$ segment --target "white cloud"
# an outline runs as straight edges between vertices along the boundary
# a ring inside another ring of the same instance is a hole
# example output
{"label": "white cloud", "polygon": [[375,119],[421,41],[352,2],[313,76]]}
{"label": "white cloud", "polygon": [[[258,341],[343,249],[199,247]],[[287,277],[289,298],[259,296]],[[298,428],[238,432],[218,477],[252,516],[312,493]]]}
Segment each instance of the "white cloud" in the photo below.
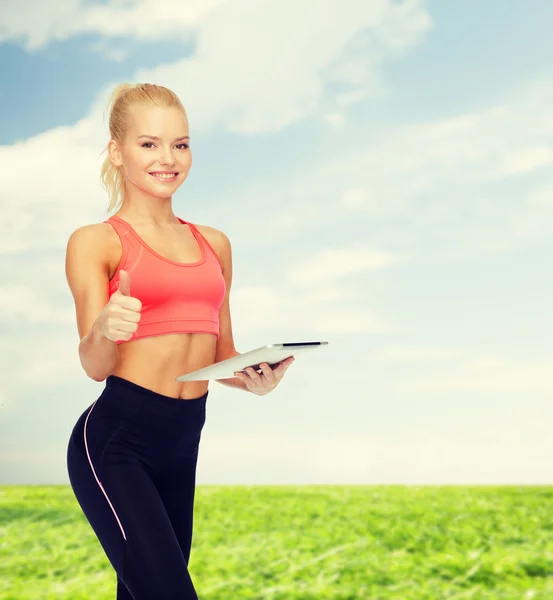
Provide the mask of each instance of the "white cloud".
{"label": "white cloud", "polygon": [[549,185],[544,187],[538,188],[526,196],[529,205],[533,207],[537,210],[549,210],[553,208],[553,185]]}
{"label": "white cloud", "polygon": [[394,329],[393,325],[381,316],[377,315],[369,308],[347,308],[337,305],[333,311],[315,313],[312,317],[312,329],[316,332],[322,334],[334,333],[343,334],[391,333]]}
{"label": "white cloud", "polygon": [[107,38],[101,38],[90,43],[88,47],[92,51],[103,55],[114,62],[121,63],[129,57],[131,51],[116,46],[112,41]]}
{"label": "white cloud", "polygon": [[183,39],[204,20],[211,11],[225,0],[187,0],[186,5],[176,0],[110,0],[104,4],[92,4],[79,0],[3,0],[0,6],[0,41],[22,41],[28,51],[37,51],[54,41],[63,41],[78,35],[93,33],[108,37],[131,36],[144,41],[162,40],[170,37],[174,39]]}
{"label": "white cloud", "polygon": [[353,286],[349,289],[332,284],[329,277],[329,281],[318,281],[316,285],[308,287],[289,285],[257,286],[239,286],[232,293],[231,309],[233,316],[233,327],[244,335],[259,333],[264,335],[289,336],[294,339],[302,335],[340,333],[379,333],[392,330],[392,326],[385,317],[377,314],[367,305],[367,300],[364,296],[364,288],[360,286]]}
{"label": "white cloud", "polygon": [[[343,203],[359,208],[364,196],[368,214],[375,216],[375,201],[370,199],[378,199],[378,206],[387,209],[389,215],[402,213],[408,205],[404,201],[410,198],[412,210],[420,207],[413,201],[424,194],[428,208],[435,202],[446,203],[449,209],[452,205],[439,193],[460,185],[488,183],[514,175],[533,171],[551,162],[553,149],[545,145],[547,137],[547,107],[549,103],[545,98],[539,111],[527,115],[527,107],[521,106],[521,98],[513,97],[508,105],[499,110],[493,107],[470,114],[437,120],[420,125],[391,128],[384,141],[370,145],[366,152],[342,153],[339,160],[333,160],[331,176],[335,177],[338,171],[354,174],[354,179],[348,181],[350,188],[344,191]],[[479,198],[468,197],[465,202],[472,203]],[[553,87],[548,96],[553,99]],[[322,172],[329,172],[324,165]]]}
{"label": "white cloud", "polygon": [[189,0],[184,4],[178,0],[136,0],[132,3],[112,0],[106,4],[88,6],[71,20],[71,28],[67,33],[73,35],[92,32],[100,33],[106,37],[131,36],[141,41],[162,40],[171,37],[175,39],[182,39],[191,28],[199,26],[212,10],[228,0]]}
{"label": "white cloud", "polygon": [[[359,232],[364,230],[376,247],[386,246],[391,252],[409,256],[412,261],[420,260],[411,249],[425,245],[433,249],[432,260],[459,261],[504,252],[539,239],[545,239],[553,233],[552,170],[547,167],[553,122],[549,108],[553,100],[553,85],[531,80],[520,86],[499,106],[490,106],[471,113],[436,119],[416,125],[387,126],[377,138],[362,128],[340,133],[351,143],[330,147],[327,156],[302,169],[299,174],[261,184],[253,184],[227,200],[230,207],[238,203],[248,212],[247,226],[230,209],[224,216],[225,225],[253,243],[281,243],[284,236],[318,236],[341,229]],[[274,210],[269,223],[264,212],[258,210],[260,196],[269,205],[282,207],[283,221]]]}
{"label": "white cloud", "polygon": [[381,362],[394,365],[424,362],[434,362],[450,361],[464,357],[464,352],[458,348],[449,348],[429,346],[411,346],[403,345],[401,346],[385,346],[378,351],[376,358]]}
{"label": "white cloud", "polygon": [[399,257],[385,251],[369,249],[363,243],[356,243],[344,248],[331,248],[320,251],[303,259],[289,267],[287,271],[287,279],[296,284],[310,285],[322,281],[327,281],[362,273],[369,270],[382,269],[392,266],[401,260]]}
{"label": "white cloud", "polygon": [[356,210],[354,209],[362,208],[366,210],[368,202],[367,193],[362,189],[346,189],[343,193],[340,199],[340,204],[345,208]]}
{"label": "white cloud", "polygon": [[35,50],[42,47],[51,40],[60,38],[60,33],[67,30],[71,21],[84,7],[84,0],[43,0],[39,3],[32,0],[3,0],[0,6],[0,42],[10,41],[22,42],[28,50]]}
{"label": "white cloud", "polygon": [[508,360],[500,356],[477,356],[458,361],[452,362],[447,368],[443,367],[438,371],[430,375],[416,376],[396,383],[397,389],[410,393],[421,392],[429,393],[459,390],[467,391],[474,390],[489,392],[518,392],[528,394],[542,393],[549,394],[553,393],[553,358],[542,358],[526,364],[519,360]]}
{"label": "white cloud", "polygon": [[331,112],[323,115],[322,120],[329,125],[336,129],[343,129],[346,119],[345,115],[343,113],[335,112]]}
{"label": "white cloud", "polygon": [[[256,2],[249,0],[229,0],[210,13],[197,32],[197,44],[194,56],[150,69],[139,70],[136,74],[136,81],[154,81],[174,89],[185,102],[194,130],[225,129],[231,132],[247,134],[278,131],[302,119],[324,114],[335,114],[330,120],[333,125],[339,125],[345,116],[337,117],[334,97],[349,93],[349,102],[360,101],[370,95],[378,94],[381,87],[379,69],[382,61],[396,54],[398,45],[407,48],[418,44],[430,27],[430,17],[416,2],[408,2],[409,11],[401,10],[389,0],[360,1],[308,0],[302,2],[267,0]],[[329,87],[338,81],[351,89],[332,93]],[[350,73],[355,61],[355,77]]]}
{"label": "white cloud", "polygon": [[553,147],[547,146],[541,146],[539,144],[521,149],[513,149],[512,154],[503,158],[503,162],[498,165],[494,170],[492,176],[500,178],[534,171],[542,167],[553,166]]}
{"label": "white cloud", "polygon": [[74,324],[75,317],[73,313],[62,309],[57,303],[59,299],[54,296],[48,297],[48,292],[52,291],[51,287],[23,285],[7,285],[0,286],[0,312],[6,320],[16,319],[21,325],[52,324]]}
{"label": "white cloud", "polygon": [[[453,437],[447,434],[414,432],[408,436],[395,436],[387,432],[381,436],[377,435],[337,437],[317,437],[305,434],[300,439],[264,431],[260,434],[227,435],[207,432],[203,435],[199,461],[199,484],[209,483],[302,484],[354,484],[358,483],[389,484],[489,484],[494,483],[551,484],[551,471],[547,461],[553,451],[553,440],[545,433],[535,440],[526,439],[514,428],[499,426],[489,431],[487,439],[475,439],[470,435]],[[240,476],[235,475],[237,464],[240,468]]]}
{"label": "white cloud", "polygon": [[5,333],[0,348],[0,354],[2,361],[2,372],[0,376],[0,398],[3,412],[21,410],[15,398],[24,399],[29,394],[44,393],[50,388],[62,384],[85,382],[87,377],[82,368],[78,354],[79,339],[75,322],[74,311],[72,311],[73,322],[62,327],[55,324],[49,327],[44,326],[31,328],[17,325],[18,316],[9,314],[5,315],[11,323],[10,330]]}

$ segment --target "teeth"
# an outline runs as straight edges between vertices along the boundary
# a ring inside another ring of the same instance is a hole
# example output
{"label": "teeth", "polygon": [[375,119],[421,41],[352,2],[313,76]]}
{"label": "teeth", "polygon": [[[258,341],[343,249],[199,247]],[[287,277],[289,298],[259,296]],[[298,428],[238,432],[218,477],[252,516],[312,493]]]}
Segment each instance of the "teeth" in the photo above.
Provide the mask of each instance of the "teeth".
{"label": "teeth", "polygon": [[171,179],[177,176],[175,175],[177,174],[163,174],[153,173],[155,174],[151,174],[155,177],[163,179]]}

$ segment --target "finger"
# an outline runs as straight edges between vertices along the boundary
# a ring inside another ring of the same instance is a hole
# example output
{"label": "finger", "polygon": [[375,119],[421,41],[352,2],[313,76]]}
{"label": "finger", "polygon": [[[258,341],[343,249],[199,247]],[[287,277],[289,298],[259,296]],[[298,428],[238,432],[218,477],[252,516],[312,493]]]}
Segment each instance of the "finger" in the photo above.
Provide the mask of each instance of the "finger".
{"label": "finger", "polygon": [[130,321],[124,321],[119,323],[115,329],[116,332],[127,333],[133,333],[137,330],[135,326],[136,324]]}
{"label": "finger", "polygon": [[275,380],[275,373],[267,363],[262,363],[259,365],[265,378],[270,382],[274,382]]}
{"label": "finger", "polygon": [[142,309],[142,305],[141,301],[137,298],[130,297],[121,295],[117,303],[121,308],[134,311],[139,311]]}
{"label": "finger", "polygon": [[121,308],[119,314],[123,320],[134,323],[138,323],[141,319],[141,313],[138,311]]}
{"label": "finger", "polygon": [[251,367],[245,368],[247,373],[254,382],[258,384],[262,382],[262,376],[255,370]]}
{"label": "finger", "polygon": [[252,391],[255,387],[255,385],[251,378],[248,374],[241,372],[235,372],[235,376],[240,380],[245,383],[246,386],[248,390]]}

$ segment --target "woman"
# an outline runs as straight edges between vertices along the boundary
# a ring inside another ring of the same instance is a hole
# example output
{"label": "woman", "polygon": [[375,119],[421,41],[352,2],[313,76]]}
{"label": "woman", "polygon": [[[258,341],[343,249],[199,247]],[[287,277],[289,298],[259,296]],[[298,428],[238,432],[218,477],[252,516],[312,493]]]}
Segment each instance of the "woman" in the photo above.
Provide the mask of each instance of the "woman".
{"label": "woman", "polygon": [[[86,225],[73,232],[68,241],[66,255],[66,277],[75,301],[81,364],[90,379],[107,382],[100,396],[82,413],[72,431],[67,450],[67,466],[71,485],[78,501],[117,574],[117,600],[198,599],[187,567],[191,548],[196,466],[201,433],[205,420],[209,381],[177,382],[176,377],[239,354],[234,347],[229,306],[232,273],[231,246],[226,235],[213,227],[194,225],[173,215],[172,196],[188,175],[191,164],[188,121],[184,107],[172,90],[152,84],[121,85],[116,88],[110,101],[110,139],[100,177],[110,196],[108,211],[117,211],[103,223]],[[219,382],[262,396],[275,388],[292,361],[290,357],[274,370],[264,363],[260,374],[253,370]]]}

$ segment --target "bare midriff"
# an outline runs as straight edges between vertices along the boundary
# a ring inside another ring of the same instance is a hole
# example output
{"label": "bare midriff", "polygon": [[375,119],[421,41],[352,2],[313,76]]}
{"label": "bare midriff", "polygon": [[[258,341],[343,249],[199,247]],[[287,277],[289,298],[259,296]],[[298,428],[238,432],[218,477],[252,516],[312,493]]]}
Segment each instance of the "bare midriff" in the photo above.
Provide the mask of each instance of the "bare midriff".
{"label": "bare midriff", "polygon": [[177,377],[214,363],[216,348],[216,335],[207,333],[178,333],[149,337],[118,344],[120,359],[119,364],[112,374],[126,379],[146,388],[167,396],[185,400],[198,398],[208,390],[209,381],[177,382]]}

